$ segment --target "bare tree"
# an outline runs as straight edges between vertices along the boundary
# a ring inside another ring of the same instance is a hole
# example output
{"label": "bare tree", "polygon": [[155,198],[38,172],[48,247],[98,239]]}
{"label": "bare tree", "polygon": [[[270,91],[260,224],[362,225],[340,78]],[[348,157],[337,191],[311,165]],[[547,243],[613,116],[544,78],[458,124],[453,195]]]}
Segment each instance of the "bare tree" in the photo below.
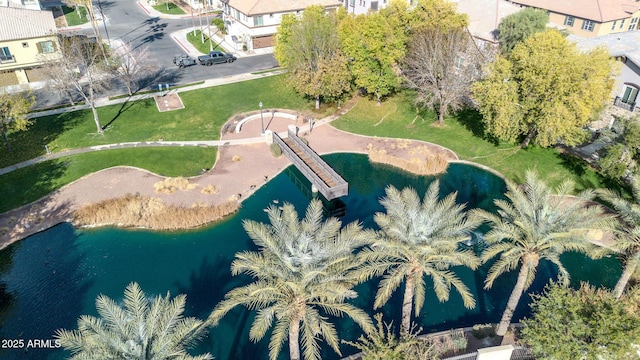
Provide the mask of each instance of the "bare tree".
{"label": "bare tree", "polygon": [[139,81],[143,78],[148,76],[157,71],[157,66],[149,60],[151,57],[148,48],[131,49],[125,45],[120,48],[124,50],[118,54],[115,64],[113,66],[115,76],[124,84],[127,89],[129,96],[133,95],[136,91],[140,90]]}
{"label": "bare tree", "polygon": [[432,107],[438,115],[439,124],[444,124],[444,118],[449,112],[461,109],[468,97],[470,85],[481,75],[480,68],[486,57],[470,35],[464,28],[445,29],[433,28],[427,28],[414,33],[410,41],[403,69],[403,73],[408,87],[417,90],[416,105],[426,107]]}
{"label": "bare tree", "polygon": [[72,98],[79,95],[92,110],[98,133],[103,133],[96,107],[96,95],[108,88],[112,79],[112,68],[102,56],[102,43],[92,41],[84,36],[65,36],[61,35],[58,39],[60,47],[60,55],[54,57],[44,58],[45,64],[44,70],[52,87],[68,95]]}

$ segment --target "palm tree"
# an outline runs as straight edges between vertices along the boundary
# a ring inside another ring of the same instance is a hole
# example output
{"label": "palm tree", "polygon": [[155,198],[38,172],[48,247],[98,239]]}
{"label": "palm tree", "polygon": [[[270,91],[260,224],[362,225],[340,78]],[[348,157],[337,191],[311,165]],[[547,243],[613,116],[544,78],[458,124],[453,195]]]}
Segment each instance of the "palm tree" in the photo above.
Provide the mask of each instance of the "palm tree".
{"label": "palm tree", "polygon": [[126,287],[124,294],[124,307],[121,307],[111,299],[103,295],[97,297],[96,306],[101,318],[83,315],[78,321],[78,330],[58,330],[55,336],[64,348],[72,353],[72,359],[96,359],[165,360],[173,359],[196,360],[214,359],[209,353],[193,357],[186,351],[204,335],[206,328],[201,320],[183,317],[186,295],[180,295],[170,301],[169,294],[165,297],[158,296],[150,303],[137,283],[133,282]]}
{"label": "palm tree", "polygon": [[238,253],[231,267],[233,275],[244,273],[253,277],[255,281],[247,285],[231,290],[215,308],[209,319],[214,325],[233,308],[240,305],[257,312],[249,334],[252,341],[258,341],[263,338],[268,330],[273,327],[269,345],[270,359],[274,360],[278,357],[283,343],[288,336],[290,360],[300,360],[300,344],[307,360],[321,359],[318,341],[322,338],[340,355],[337,331],[325,314],[333,316],[348,315],[368,333],[374,328],[370,318],[365,312],[346,302],[358,296],[353,288],[359,281],[351,272],[358,264],[353,251],[365,244],[367,235],[357,223],[351,223],[342,228],[339,220],[332,218],[322,221],[322,203],[316,199],[309,204],[304,218],[300,221],[293,205],[285,203],[281,209],[271,205],[266,211],[271,224],[265,224],[245,219],[243,226],[260,251],[246,251]]}
{"label": "palm tree", "polygon": [[457,193],[452,193],[439,201],[439,181],[435,180],[429,187],[422,202],[414,188],[405,188],[401,191],[392,186],[386,187],[386,196],[380,201],[387,213],[375,213],[374,220],[381,229],[379,236],[368,249],[362,250],[361,255],[366,262],[361,271],[364,278],[384,275],[379,285],[373,308],[380,308],[388,301],[395,290],[405,281],[405,288],[403,301],[401,330],[405,333],[410,330],[412,307],[418,317],[425,300],[426,285],[423,276],[432,278],[434,292],[441,302],[447,301],[452,285],[462,297],[465,307],[474,308],[475,301],[468,288],[450,268],[461,265],[476,269],[481,262],[472,251],[459,249],[459,243],[469,238],[470,234],[480,222],[465,216],[464,205],[456,204],[455,200]]}
{"label": "palm tree", "polygon": [[632,200],[627,200],[622,196],[608,189],[600,189],[597,194],[612,207],[618,215],[620,226],[616,234],[616,241],[614,245],[615,250],[619,251],[622,255],[625,266],[622,274],[614,289],[614,293],[617,299],[619,299],[633,275],[637,274],[640,269],[640,176],[635,176],[632,181]]}
{"label": "palm tree", "polygon": [[524,291],[528,289],[534,279],[540,260],[547,259],[558,267],[560,281],[566,284],[569,279],[569,274],[560,260],[560,255],[566,251],[582,252],[594,256],[596,247],[589,240],[589,230],[609,228],[613,218],[604,214],[602,206],[586,204],[594,198],[594,191],[584,191],[571,200],[565,197],[573,192],[574,187],[572,181],[566,181],[556,188],[556,193],[549,187],[532,171],[527,171],[524,184],[520,186],[507,180],[507,200],[494,200],[498,210],[496,214],[481,210],[474,210],[472,214],[486,221],[492,228],[484,237],[489,245],[480,256],[485,263],[499,254],[499,258],[489,269],[485,283],[485,289],[489,289],[500,275],[520,267],[516,284],[509,298],[496,334],[503,337],[508,328],[514,312]]}

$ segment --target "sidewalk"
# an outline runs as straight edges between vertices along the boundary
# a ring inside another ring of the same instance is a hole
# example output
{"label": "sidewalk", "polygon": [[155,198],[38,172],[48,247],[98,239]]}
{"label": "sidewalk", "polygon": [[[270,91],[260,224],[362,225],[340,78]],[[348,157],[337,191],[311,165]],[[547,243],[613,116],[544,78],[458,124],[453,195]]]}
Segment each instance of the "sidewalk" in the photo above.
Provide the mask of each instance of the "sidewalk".
{"label": "sidewalk", "polygon": [[[203,26],[202,30],[205,35],[211,38],[228,52],[232,53],[237,57],[243,57],[260,55],[273,53],[273,47],[244,51],[238,49],[238,45],[229,41],[228,36],[221,37],[215,33],[211,35],[211,27]],[[206,15],[190,14],[172,15],[162,13],[156,10],[145,0],[141,0],[136,3],[146,13],[152,18],[173,19],[178,19],[182,20],[190,18],[196,18]],[[187,41],[186,36],[188,32],[200,29],[201,27],[197,26],[178,31],[170,34],[171,38],[183,48],[188,55],[197,56],[203,54]]]}
{"label": "sidewalk", "polygon": [[[219,78],[203,80],[205,82],[197,84],[185,86],[171,90],[169,91],[179,93],[216,86],[252,80],[282,74],[287,70],[276,70],[268,72],[256,74],[257,73],[246,73]],[[162,94],[159,92],[151,92],[139,95],[134,95],[130,97],[124,97],[115,99],[111,99],[107,97],[101,98],[96,101],[97,106],[100,107],[142,100],[152,98]],[[89,105],[84,104],[72,106],[28,113],[28,118],[34,118],[58,114],[80,110],[89,109]]]}

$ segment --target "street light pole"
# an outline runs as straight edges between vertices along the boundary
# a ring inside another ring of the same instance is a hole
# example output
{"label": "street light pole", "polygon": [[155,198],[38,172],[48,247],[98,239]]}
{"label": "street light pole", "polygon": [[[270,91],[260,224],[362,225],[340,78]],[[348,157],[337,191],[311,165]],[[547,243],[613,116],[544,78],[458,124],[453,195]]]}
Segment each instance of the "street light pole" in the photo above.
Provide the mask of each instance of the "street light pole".
{"label": "street light pole", "polygon": [[263,103],[261,102],[259,102],[260,111],[261,119],[261,135],[264,135],[265,132],[263,118],[263,110],[262,112]]}

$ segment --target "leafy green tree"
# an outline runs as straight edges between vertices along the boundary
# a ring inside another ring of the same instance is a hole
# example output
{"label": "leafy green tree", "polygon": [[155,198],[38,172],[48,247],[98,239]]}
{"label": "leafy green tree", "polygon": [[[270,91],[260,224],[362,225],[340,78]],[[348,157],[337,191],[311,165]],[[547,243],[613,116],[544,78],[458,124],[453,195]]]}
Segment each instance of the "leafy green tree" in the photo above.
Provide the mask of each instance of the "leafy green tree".
{"label": "leafy green tree", "polygon": [[605,175],[614,179],[618,179],[638,173],[638,163],[640,160],[640,123],[638,117],[617,118],[611,131],[607,132],[611,135],[615,135],[611,143],[605,146],[601,153],[603,153],[598,162],[601,170]]}
{"label": "leafy green tree", "polygon": [[613,291],[616,298],[620,298],[631,279],[640,276],[640,176],[636,175],[631,181],[632,189],[632,198],[628,199],[617,193],[608,189],[598,189],[598,195],[613,208],[618,216],[619,224],[620,225],[616,232],[615,242],[613,246],[621,255],[624,263],[624,269],[622,274]]}
{"label": "leafy green tree", "polygon": [[31,93],[19,94],[12,94],[5,92],[0,92],[0,127],[7,152],[11,152],[11,147],[7,136],[10,131],[21,131],[26,130],[28,126],[32,123],[26,116],[35,102],[35,98]]}
{"label": "leafy green tree", "polygon": [[272,328],[269,346],[269,358],[274,360],[278,357],[283,343],[288,336],[290,359],[300,360],[300,344],[307,360],[320,359],[319,340],[323,339],[340,355],[339,342],[335,327],[324,314],[335,316],[348,315],[367,332],[373,331],[373,325],[367,313],[346,302],[358,295],[352,288],[359,282],[352,270],[359,265],[353,251],[365,244],[368,235],[357,222],[351,223],[342,228],[339,220],[332,218],[322,221],[322,202],[314,200],[309,204],[304,218],[300,221],[293,205],[285,202],[281,210],[274,206],[267,208],[270,225],[248,220],[244,221],[244,229],[259,248],[258,252],[246,251],[238,253],[232,264],[232,274],[237,275],[243,273],[255,278],[254,282],[230,291],[214,310],[209,319],[214,325],[235,306],[241,305],[257,312],[249,334],[252,341],[259,341]]}
{"label": "leafy green tree", "polygon": [[394,29],[382,13],[377,12],[372,14],[355,16],[349,15],[344,17],[339,23],[339,34],[343,53],[348,57],[350,69],[357,87],[364,89],[370,94],[374,94],[379,106],[382,98],[390,94],[398,88],[400,84],[398,62],[404,56],[405,44],[405,38],[403,33]]}
{"label": "leafy green tree", "polygon": [[417,0],[416,4],[405,19],[411,34],[426,28],[437,28],[445,32],[449,30],[467,27],[466,26],[470,23],[466,14],[458,13],[455,3],[447,0]]}
{"label": "leafy green tree", "polygon": [[124,308],[104,295],[97,296],[96,305],[100,318],[84,315],[78,321],[78,330],[58,330],[55,335],[65,349],[71,351],[74,359],[118,359],[141,360],[171,360],[175,359],[194,360],[214,359],[209,353],[193,357],[186,351],[191,347],[205,334],[206,328],[200,319],[183,317],[186,295],[180,295],[171,300],[168,293],[166,297],[158,296],[150,302],[137,283],[133,282],[126,287],[124,294]]}
{"label": "leafy green tree", "polygon": [[602,48],[598,48],[586,53],[579,50],[554,29],[534,34],[515,46],[508,59],[499,56],[489,65],[486,77],[472,86],[472,92],[488,132],[500,139],[512,142],[524,137],[520,146],[525,147],[532,141],[543,147],[553,146],[560,140],[569,145],[576,145],[585,139],[585,133],[582,129],[603,106],[610,94],[613,84],[612,76],[613,64],[607,51]]}
{"label": "leafy green tree", "polygon": [[610,359],[638,359],[637,346],[640,342],[640,318],[637,313],[629,310],[636,307],[640,298],[625,297],[619,300],[609,291],[592,287],[585,283],[577,290],[556,284],[550,284],[542,295],[533,295],[534,301],[531,306],[533,315],[530,319],[523,320],[524,326],[521,333],[522,340],[541,358],[550,359],[583,359],[587,360]]}
{"label": "leafy green tree", "polygon": [[360,256],[367,261],[361,269],[361,274],[365,278],[383,275],[376,294],[374,308],[381,308],[404,281],[405,285],[402,308],[402,317],[401,330],[406,333],[410,330],[412,308],[418,316],[425,300],[426,286],[424,276],[431,278],[436,296],[441,302],[448,301],[452,285],[461,296],[465,307],[474,308],[475,301],[468,288],[450,268],[461,265],[476,269],[480,262],[473,252],[459,249],[459,243],[469,238],[470,234],[477,226],[479,222],[466,216],[463,205],[456,204],[455,200],[457,193],[451,193],[439,201],[439,181],[435,180],[429,187],[422,200],[414,189],[410,188],[399,190],[391,186],[387,187],[385,197],[380,201],[387,213],[375,213],[374,220],[380,228],[380,236],[368,248],[361,251]]}
{"label": "leafy green tree", "polygon": [[498,27],[498,37],[501,50],[507,54],[512,51],[516,44],[520,43],[535,33],[546,31],[546,26],[549,20],[549,17],[546,11],[533,8],[527,8],[507,16],[502,19]]}
{"label": "leafy green tree", "polygon": [[611,228],[613,218],[605,215],[601,206],[588,204],[594,197],[593,191],[585,191],[572,198],[567,198],[572,192],[574,188],[572,181],[567,181],[558,186],[555,192],[540,179],[534,171],[527,171],[524,184],[519,185],[507,180],[506,200],[496,200],[497,214],[478,209],[472,210],[472,215],[486,221],[491,229],[485,236],[488,246],[480,255],[484,263],[500,255],[489,269],[485,283],[485,289],[491,288],[498,277],[519,267],[519,273],[496,333],[500,336],[504,336],[510,324],[514,312],[524,291],[528,289],[535,277],[540,260],[546,259],[558,267],[560,281],[566,284],[569,280],[569,274],[560,260],[560,255],[567,251],[581,252],[595,256],[596,246],[589,241],[589,230],[597,230]]}
{"label": "leafy green tree", "polygon": [[316,100],[316,109],[319,109],[320,98],[333,99],[339,98],[351,89],[351,75],[348,68],[347,59],[341,51],[337,31],[337,19],[334,13],[326,13],[324,8],[320,6],[309,6],[303,13],[301,18],[290,16],[285,16],[278,29],[276,37],[275,56],[281,66],[288,68],[288,79],[296,91]]}
{"label": "leafy green tree", "polygon": [[447,30],[436,28],[425,28],[414,33],[411,38],[403,66],[403,75],[409,88],[416,90],[417,94],[415,101],[416,105],[433,108],[438,115],[439,124],[444,124],[444,118],[452,111],[456,111],[462,108],[469,95],[469,87],[479,76],[484,57],[467,31],[463,28],[455,28]]}

